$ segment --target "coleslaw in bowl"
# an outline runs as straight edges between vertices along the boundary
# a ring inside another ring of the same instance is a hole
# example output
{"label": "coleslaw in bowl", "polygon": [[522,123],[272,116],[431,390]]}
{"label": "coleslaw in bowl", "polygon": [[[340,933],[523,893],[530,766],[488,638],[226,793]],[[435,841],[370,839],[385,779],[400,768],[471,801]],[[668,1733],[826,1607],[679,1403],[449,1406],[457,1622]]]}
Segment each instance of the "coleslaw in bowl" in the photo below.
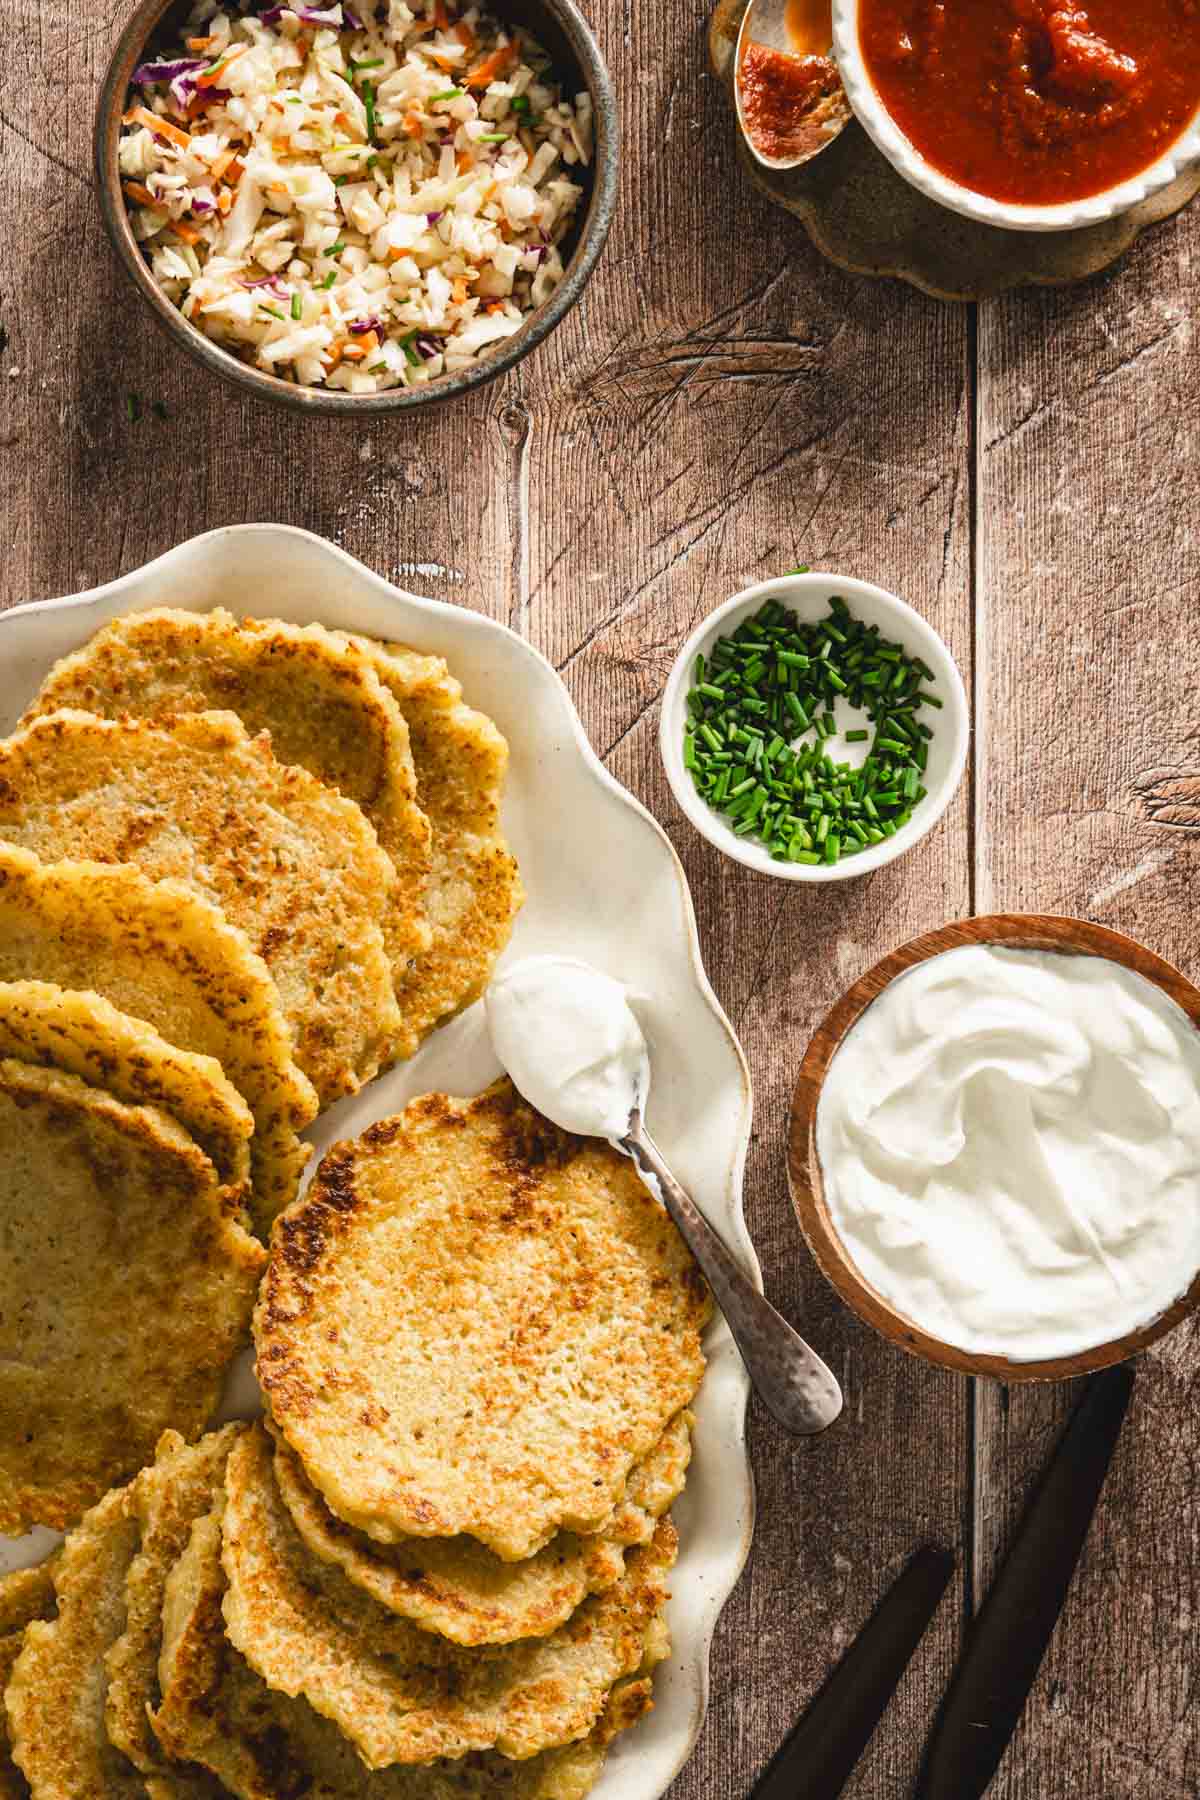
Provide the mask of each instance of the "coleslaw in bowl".
{"label": "coleslaw in bowl", "polygon": [[[498,374],[557,321],[585,281],[607,228],[614,150],[605,77],[586,55],[563,63],[519,17],[498,18],[463,0],[354,0],[320,7],[255,0],[198,0],[130,61],[124,39],[107,83],[96,150],[107,160],[108,221],[128,264],[131,250],[159,303],[222,351],[241,374],[307,397],[406,402]],[[575,14],[569,0],[542,0],[548,15]],[[123,76],[122,109],[110,111]]]}

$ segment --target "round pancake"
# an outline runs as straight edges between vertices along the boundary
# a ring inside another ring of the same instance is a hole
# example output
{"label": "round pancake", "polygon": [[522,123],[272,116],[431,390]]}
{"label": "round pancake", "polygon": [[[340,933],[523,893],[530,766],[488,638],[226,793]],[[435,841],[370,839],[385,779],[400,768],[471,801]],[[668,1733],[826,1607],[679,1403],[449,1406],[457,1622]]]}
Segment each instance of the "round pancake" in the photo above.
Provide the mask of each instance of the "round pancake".
{"label": "round pancake", "polygon": [[3,1703],[3,1695],[23,1645],[25,1626],[35,1620],[53,1617],[56,1604],[53,1582],[54,1557],[35,1568],[19,1571],[0,1579],[0,1800],[28,1800],[28,1785],[12,1759],[7,1710]]}
{"label": "round pancake", "polygon": [[[107,1683],[105,1717],[108,1738],[144,1775],[179,1776],[165,1766],[162,1749],[149,1723],[149,1710],[158,1703],[158,1662],[161,1649],[163,1605],[167,1575],[187,1546],[194,1522],[212,1509],[214,1493],[221,1487],[229,1452],[244,1427],[234,1423],[190,1446],[174,1431],[162,1434],[153,1464],[138,1475],[130,1487],[127,1507],[138,1526],[139,1544],[126,1575],[124,1628],[106,1652]],[[220,1793],[217,1784],[198,1770],[189,1782],[189,1791]]]}
{"label": "round pancake", "polygon": [[416,800],[416,784],[406,720],[374,671],[319,625],[302,628],[275,620],[238,620],[221,608],[205,614],[160,608],[111,621],[84,648],[55,665],[21,723],[69,707],[112,719],[128,716],[156,721],[178,713],[226,710],[236,714],[252,734],[266,730],[278,761],[298,765],[360,806],[396,867],[397,879],[385,921],[385,931],[397,981],[403,977],[413,956],[429,947],[430,933],[422,911],[430,858],[430,826]]}
{"label": "round pancake", "polygon": [[15,1535],[36,1524],[65,1528],[111,1484],[146,1463],[162,1430],[172,1424],[191,1436],[202,1427],[218,1400],[226,1366],[245,1336],[264,1253],[236,1219],[224,1213],[214,1166],[179,1125],[155,1108],[127,1105],[71,1075],[3,1058],[0,1062],[0,1443],[0,1531]]}
{"label": "round pancake", "polygon": [[58,1617],[29,1625],[6,1694],[14,1761],[23,1771],[36,1800],[144,1800],[145,1788],[135,1769],[109,1744],[104,1727],[105,1651],[122,1627],[125,1577],[136,1547],[138,1527],[126,1514],[124,1489],[108,1493],[67,1537],[55,1571]]}
{"label": "round pancake", "polygon": [[351,1583],[334,1565],[313,1558],[299,1537],[273,1480],[271,1439],[260,1425],[235,1444],[226,1467],[223,1531],[224,1614],[228,1639],[269,1686],[308,1703],[353,1742],[370,1769],[492,1749],[519,1760],[585,1736],[594,1728],[614,1684],[638,1669],[649,1624],[666,1599],[665,1577],[675,1559],[676,1537],[669,1520],[661,1521],[650,1544],[630,1552],[625,1574],[608,1592],[585,1601],[566,1625],[547,1637],[492,1648],[460,1648],[389,1612]]}
{"label": "round pancake", "polygon": [[163,1700],[151,1722],[170,1754],[204,1764],[238,1800],[244,1800],[394,1800],[582,1800],[600,1774],[607,1743],[650,1709],[652,1668],[670,1652],[661,1614],[651,1621],[638,1674],[617,1684],[590,1737],[515,1763],[490,1750],[428,1765],[394,1765],[380,1772],[366,1769],[349,1740],[305,1702],[270,1689],[229,1643],[222,1628],[222,1503],[219,1499],[212,1514],[196,1523],[187,1549],[168,1577],[160,1677]]}
{"label": "round pancake", "polygon": [[395,1546],[378,1543],[336,1519],[305,1475],[300,1461],[280,1437],[275,1446],[274,1473],[279,1493],[308,1552],[337,1566],[352,1583],[384,1607],[461,1645],[499,1644],[546,1635],[562,1625],[589,1594],[604,1592],[624,1574],[626,1549],[651,1540],[657,1520],[669,1509],[683,1487],[690,1455],[690,1413],[678,1414],[647,1458],[632,1470],[623,1500],[605,1531],[585,1538],[561,1532],[542,1550],[523,1562],[505,1562],[468,1535],[445,1539],[407,1537]]}
{"label": "round pancake", "polygon": [[157,1106],[182,1126],[213,1163],[220,1179],[223,1206],[239,1214],[248,1198],[250,1182],[249,1142],[253,1131],[253,1116],[214,1059],[173,1048],[150,1026],[123,1013],[95,993],[72,991],[41,981],[0,982],[0,1056],[70,1072],[127,1103]]}
{"label": "round pancake", "polygon": [[123,1012],[149,1023],[171,1044],[215,1059],[254,1113],[251,1208],[257,1227],[265,1236],[275,1215],[295,1197],[308,1150],[297,1135],[318,1113],[317,1095],[296,1064],[277,989],[264,962],[216,908],[177,881],[154,882],[132,866],[113,867],[93,862],[43,863],[30,852],[0,841],[0,980],[46,979],[69,989],[95,990]]}
{"label": "round pancake", "polygon": [[523,898],[517,865],[506,844],[500,825],[500,802],[508,761],[508,744],[490,719],[464,703],[461,688],[440,657],[425,656],[404,647],[348,638],[393,696],[408,725],[420,803],[431,825],[431,868],[425,903],[433,941],[400,985],[399,999],[405,1018],[421,1036],[481,996],[508,938]]}
{"label": "round pancake", "polygon": [[81,712],[60,712],[39,720],[0,745],[0,837],[48,858],[87,857],[106,863],[134,863],[153,878],[176,877],[222,910],[265,961],[278,988],[300,1064],[325,1103],[358,1089],[390,1057],[400,1023],[381,926],[396,874],[359,807],[316,781],[305,769],[276,762],[266,737],[251,738],[233,713],[186,714],[152,727],[141,721],[106,721]]}
{"label": "round pancake", "polygon": [[470,1102],[431,1094],[327,1154],[305,1196],[277,1220],[255,1322],[259,1377],[277,1426],[336,1516],[384,1542],[469,1533],[508,1561],[530,1557],[562,1529],[588,1534],[605,1527],[630,1475],[697,1390],[705,1366],[699,1338],[712,1304],[705,1285],[673,1224],[623,1156],[606,1144],[569,1137],[534,1113],[504,1080]]}

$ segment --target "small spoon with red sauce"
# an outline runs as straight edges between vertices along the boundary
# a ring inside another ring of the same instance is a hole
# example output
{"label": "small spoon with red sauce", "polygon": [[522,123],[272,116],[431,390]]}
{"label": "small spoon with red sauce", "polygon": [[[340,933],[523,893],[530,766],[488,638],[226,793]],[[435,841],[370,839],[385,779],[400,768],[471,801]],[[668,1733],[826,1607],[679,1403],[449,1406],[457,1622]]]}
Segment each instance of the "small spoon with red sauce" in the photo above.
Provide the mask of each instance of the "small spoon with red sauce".
{"label": "small spoon with red sauce", "polygon": [[765,168],[784,171],[808,162],[835,139],[851,115],[832,51],[831,0],[750,0],[741,23],[735,54],[735,98],[739,125],[754,159]]}

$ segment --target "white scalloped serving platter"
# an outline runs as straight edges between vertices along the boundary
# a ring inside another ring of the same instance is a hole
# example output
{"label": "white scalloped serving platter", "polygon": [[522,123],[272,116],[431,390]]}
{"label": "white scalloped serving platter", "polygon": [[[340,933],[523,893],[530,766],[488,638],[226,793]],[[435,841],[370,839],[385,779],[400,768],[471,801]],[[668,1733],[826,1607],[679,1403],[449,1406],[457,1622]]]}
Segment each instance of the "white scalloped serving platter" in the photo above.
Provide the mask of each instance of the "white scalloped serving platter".
{"label": "white scalloped serving platter", "polygon": [[[519,860],[528,896],[506,958],[537,952],[566,952],[592,962],[630,985],[651,1044],[654,1078],[648,1122],[672,1165],[757,1281],[760,1273],[742,1213],[741,1186],[751,1120],[750,1080],[742,1052],[704,974],[690,894],[678,859],[658,823],[606,771],[591,748],[565,686],[545,658],[508,629],[470,611],[402,592],[330,543],[300,529],[248,524],[208,532],[110,584],[68,598],[39,602],[0,615],[0,732],[8,732],[54,660],[82,645],[108,619],[159,604],[204,610],[220,603],[236,613],[272,616],[399,640],[446,658],[469,700],[495,719],[510,744],[511,762],[504,811],[506,832]],[[701,1728],[707,1701],[709,1646],[717,1618],[746,1561],[753,1529],[754,1495],[744,1429],[749,1383],[724,1323],[718,1317],[705,1344],[710,1363],[698,1402],[693,1472],[675,1514],[682,1542],[670,1610],[674,1652],[657,1677],[655,1711],[615,1747],[596,1792],[597,1800],[658,1800],[687,1758]],[[478,1005],[432,1036],[418,1055],[324,1115],[309,1132],[317,1151],[400,1109],[412,1096],[435,1089],[474,1094],[498,1072]],[[0,1571],[38,1558],[50,1534],[0,1542]],[[257,1398],[245,1371],[232,1384],[229,1412],[252,1412]]]}

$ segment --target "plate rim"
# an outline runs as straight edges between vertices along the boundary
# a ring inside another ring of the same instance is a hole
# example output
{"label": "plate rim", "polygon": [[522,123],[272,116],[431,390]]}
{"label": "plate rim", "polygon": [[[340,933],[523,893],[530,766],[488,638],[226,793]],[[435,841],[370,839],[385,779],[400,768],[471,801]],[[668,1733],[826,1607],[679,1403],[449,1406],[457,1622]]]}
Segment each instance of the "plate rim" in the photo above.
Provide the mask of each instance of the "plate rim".
{"label": "plate rim", "polygon": [[[333,558],[385,597],[435,619],[449,619],[484,638],[497,633],[552,681],[551,687],[569,723],[573,742],[590,777],[644,822],[666,856],[674,878],[687,938],[688,960],[695,986],[733,1053],[742,1086],[739,1126],[728,1178],[737,1252],[760,1291],[763,1285],[760,1263],[745,1220],[744,1178],[753,1120],[753,1090],[747,1058],[732,1024],[713,989],[704,964],[693,898],[679,854],[662,824],[606,767],[591,743],[570,690],[544,652],[508,624],[460,604],[417,594],[390,580],[338,544],[304,527],[267,520],[216,526],[184,540],[111,580],[70,594],[23,602],[0,613],[0,642],[11,621],[102,604],[136,582],[180,558],[241,537],[283,535],[303,543],[316,555]],[[756,1527],[757,1494],[746,1429],[751,1384],[735,1350],[732,1380],[740,1395],[729,1423],[741,1454],[745,1483],[745,1511],[740,1538],[728,1569],[728,1583],[704,1594],[696,1625],[696,1686],[687,1733],[667,1777],[655,1791],[661,1797],[690,1759],[706,1721],[711,1688],[711,1649],[716,1626],[746,1567]]]}

